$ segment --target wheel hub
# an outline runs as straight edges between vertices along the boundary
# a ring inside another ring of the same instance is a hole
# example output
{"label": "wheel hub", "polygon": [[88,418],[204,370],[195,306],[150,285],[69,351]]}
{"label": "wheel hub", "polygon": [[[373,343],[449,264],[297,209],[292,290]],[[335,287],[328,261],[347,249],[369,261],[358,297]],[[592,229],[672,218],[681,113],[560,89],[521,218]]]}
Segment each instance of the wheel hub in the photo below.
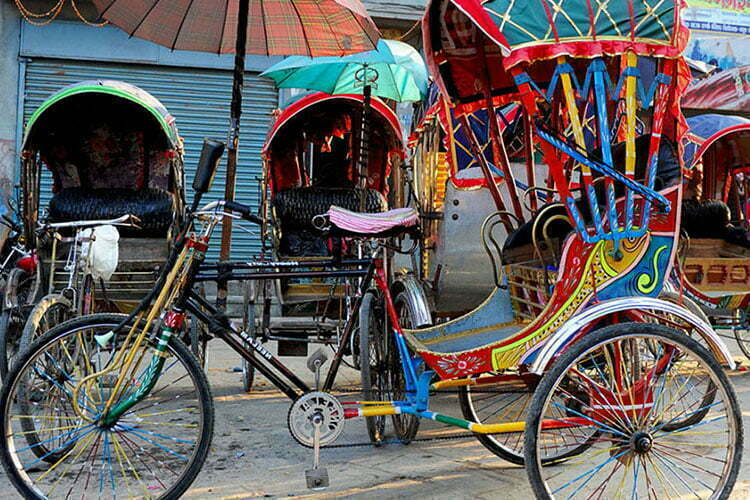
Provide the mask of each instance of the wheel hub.
{"label": "wheel hub", "polygon": [[651,449],[653,445],[653,439],[650,434],[645,432],[639,431],[634,434],[631,438],[631,447],[633,451],[639,454],[643,454],[648,453]]}
{"label": "wheel hub", "polygon": [[288,415],[288,427],[294,439],[304,446],[313,447],[316,422],[320,424],[320,445],[324,446],[331,443],[337,439],[343,431],[345,421],[343,405],[333,396],[324,392],[311,392],[297,399],[290,408]]}

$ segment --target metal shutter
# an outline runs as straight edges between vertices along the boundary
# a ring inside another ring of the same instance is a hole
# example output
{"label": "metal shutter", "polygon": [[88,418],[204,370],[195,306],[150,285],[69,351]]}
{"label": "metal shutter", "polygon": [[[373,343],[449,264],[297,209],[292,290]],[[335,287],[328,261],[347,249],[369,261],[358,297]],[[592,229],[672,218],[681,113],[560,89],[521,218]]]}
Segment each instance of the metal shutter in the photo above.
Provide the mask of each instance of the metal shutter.
{"label": "metal shutter", "polygon": [[[24,104],[24,123],[49,95],[66,85],[89,79],[112,79],[125,81],[146,90],[160,100],[175,117],[180,134],[184,138],[186,193],[188,202],[192,200],[191,184],[204,136],[226,141],[228,131],[232,76],[230,71],[156,66],[100,63],[83,63],[71,60],[49,59],[33,59],[26,64]],[[258,78],[257,73],[246,73],[241,126],[240,146],[235,199],[257,208],[259,201],[259,181],[261,174],[260,153],[271,118],[271,111],[278,105],[278,96],[270,80]],[[245,259],[261,250],[259,237],[238,229],[235,222],[232,244],[232,259]],[[226,164],[222,164],[206,201],[223,197]],[[217,260],[220,244],[220,228],[216,229],[208,258]],[[46,206],[51,194],[51,176],[47,175],[43,180],[42,206]]]}

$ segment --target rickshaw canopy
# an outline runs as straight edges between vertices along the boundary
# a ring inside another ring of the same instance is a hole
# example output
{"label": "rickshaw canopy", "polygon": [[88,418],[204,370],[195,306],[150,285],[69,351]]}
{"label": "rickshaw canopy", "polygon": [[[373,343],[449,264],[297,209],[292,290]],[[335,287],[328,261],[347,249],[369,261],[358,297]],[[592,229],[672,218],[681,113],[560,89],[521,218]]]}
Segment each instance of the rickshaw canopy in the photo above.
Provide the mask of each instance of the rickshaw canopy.
{"label": "rickshaw canopy", "polygon": [[34,147],[35,134],[44,118],[60,107],[61,103],[66,103],[77,97],[88,96],[94,94],[107,95],[130,102],[146,111],[151,116],[163,132],[172,149],[180,149],[181,145],[174,118],[160,101],[147,92],[133,85],[121,81],[111,80],[88,80],[66,86],[53,94],[34,112],[27,122],[23,141],[22,150],[30,149]]}
{"label": "rickshaw canopy", "polygon": [[[288,187],[299,187],[305,174],[299,169],[297,158],[299,141],[303,139],[308,142],[318,144],[325,149],[326,138],[336,137],[341,138],[359,124],[357,120],[364,100],[362,95],[348,94],[335,96],[316,91],[292,102],[278,114],[269,131],[262,153],[269,169],[269,181],[272,194]],[[404,154],[403,135],[397,116],[381,99],[373,98],[371,102],[371,118],[373,122],[371,140],[375,140],[380,137],[379,143],[384,149],[370,153],[370,164],[368,168],[368,176],[378,177],[370,180],[370,186],[382,192],[388,187],[385,181],[390,173],[390,167],[386,157],[397,152],[402,158]],[[356,156],[348,156],[350,161]]]}
{"label": "rickshaw canopy", "polygon": [[[295,118],[311,107],[325,102],[334,101],[350,101],[361,104],[364,99],[362,95],[353,94],[331,95],[321,92],[311,92],[313,93],[303,94],[300,98],[295,100],[285,107],[278,115],[271,126],[262,150],[262,154],[267,154],[278,132],[285,127]],[[394,135],[400,142],[403,136],[401,126],[397,116],[382,100],[376,98],[371,101],[372,109],[388,123]]]}
{"label": "rickshaw canopy", "polygon": [[741,149],[750,155],[750,119],[734,115],[704,114],[691,117],[687,119],[689,130],[684,139],[683,157],[685,169],[691,169],[696,161],[700,160],[708,149],[719,140],[733,134],[739,134],[744,140],[737,142],[736,147]]}
{"label": "rickshaw canopy", "polygon": [[[629,51],[644,56],[675,58],[680,56],[690,32],[680,23],[679,1],[657,2],[652,6],[647,3],[630,0],[611,2],[529,0],[522,2],[511,0],[492,0],[484,3],[477,0],[433,0],[428,6],[423,19],[423,30],[426,59],[433,74],[442,76],[445,94],[462,102],[471,102],[483,97],[477,90],[479,52],[483,52],[491,62],[489,69],[494,85],[493,95],[513,92],[516,84],[509,70],[519,64],[553,59],[559,56],[590,57],[623,54]],[[492,42],[492,47],[478,42],[479,30]],[[552,77],[554,68],[545,76]]]}

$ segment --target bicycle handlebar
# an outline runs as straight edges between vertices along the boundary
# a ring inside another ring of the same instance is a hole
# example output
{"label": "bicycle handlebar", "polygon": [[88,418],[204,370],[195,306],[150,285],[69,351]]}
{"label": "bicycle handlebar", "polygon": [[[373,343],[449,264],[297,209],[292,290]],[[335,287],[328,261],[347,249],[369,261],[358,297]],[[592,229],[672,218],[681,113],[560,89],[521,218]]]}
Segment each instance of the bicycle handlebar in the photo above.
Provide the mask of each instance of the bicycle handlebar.
{"label": "bicycle handlebar", "polygon": [[134,215],[126,214],[114,219],[88,220],[65,222],[40,224],[39,230],[64,228],[73,227],[77,228],[110,225],[119,225],[136,226],[140,219]]}
{"label": "bicycle handlebar", "polygon": [[260,217],[252,213],[251,207],[234,201],[227,201],[222,200],[218,201],[214,201],[207,204],[195,213],[205,213],[220,210],[232,212],[247,221],[257,225],[262,225],[263,221]]}

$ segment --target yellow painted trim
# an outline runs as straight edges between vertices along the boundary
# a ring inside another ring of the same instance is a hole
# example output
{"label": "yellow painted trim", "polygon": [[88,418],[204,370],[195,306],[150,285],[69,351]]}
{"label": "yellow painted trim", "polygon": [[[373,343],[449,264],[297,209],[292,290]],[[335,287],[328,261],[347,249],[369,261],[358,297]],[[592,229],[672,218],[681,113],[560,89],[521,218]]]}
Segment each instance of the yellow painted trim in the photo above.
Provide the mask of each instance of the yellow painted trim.
{"label": "yellow painted trim", "polygon": [[[637,80],[635,76],[626,76],[626,93],[625,97],[626,103],[626,162],[625,169],[626,175],[631,177],[635,175],[635,164],[636,160],[635,147],[636,113],[636,90]],[[627,52],[627,68],[635,68],[637,65],[637,58],[636,54],[632,52]]]}
{"label": "yellow painted trim", "polygon": [[431,389],[436,390],[443,389],[441,388],[460,387],[473,385],[477,385],[476,384],[475,380],[470,378],[463,378],[461,379],[443,380],[435,382],[431,385]]}
{"label": "yellow painted trim", "polygon": [[486,424],[472,423],[470,427],[471,431],[479,434],[502,433],[523,432],[525,429],[525,422],[521,421],[517,422],[511,422],[495,424]]}
{"label": "yellow painted trim", "polygon": [[[584,134],[578,111],[573,87],[571,77],[569,73],[561,73],[560,76],[563,88],[568,114],[576,143],[580,147],[585,149],[585,143]],[[591,177],[591,172],[590,168],[586,163],[580,164],[584,175]],[[565,56],[559,56],[557,60],[558,65],[563,65],[566,61]]]}
{"label": "yellow painted trim", "polygon": [[360,409],[361,416],[366,417],[378,416],[393,415],[398,413],[396,407],[392,406],[386,407],[378,407],[364,408]]}

